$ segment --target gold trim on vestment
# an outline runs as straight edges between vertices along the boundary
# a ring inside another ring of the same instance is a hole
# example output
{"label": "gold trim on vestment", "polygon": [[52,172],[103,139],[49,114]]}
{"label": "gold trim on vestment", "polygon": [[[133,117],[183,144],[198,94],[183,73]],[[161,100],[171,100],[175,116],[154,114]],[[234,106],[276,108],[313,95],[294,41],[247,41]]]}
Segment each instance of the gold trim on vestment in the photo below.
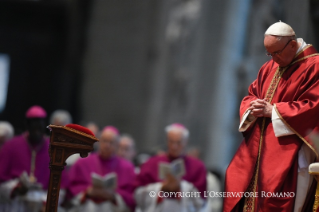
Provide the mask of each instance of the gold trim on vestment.
{"label": "gold trim on vestment", "polygon": [[[262,144],[265,127],[266,118],[263,118],[262,126],[261,129],[261,133],[259,142],[259,146],[256,169],[255,168],[254,175],[247,190],[247,192],[252,192],[255,194],[257,187],[259,168],[259,166],[261,151]],[[287,68],[288,67],[282,68],[278,67],[268,88],[266,95],[266,101],[270,103],[272,101],[273,97],[278,85],[281,78],[281,77]],[[245,198],[244,206],[243,211],[246,212],[252,212],[256,209],[254,207],[255,203],[255,199],[252,195],[252,197],[249,197]]]}
{"label": "gold trim on vestment", "polygon": [[[296,134],[301,140],[305,142],[310,149],[315,153],[317,158],[318,158],[318,153],[316,151],[304,138],[296,131],[283,119],[281,115],[277,109],[276,105],[274,103],[274,108],[278,115],[281,120]],[[319,53],[315,53],[310,55],[309,55],[301,58],[295,61],[288,66],[290,66],[300,61],[308,58],[314,56],[319,55]],[[307,47],[303,48],[306,49],[306,48]],[[311,46],[310,44],[309,47]]]}
{"label": "gold trim on vestment", "polygon": [[303,142],[305,142],[308,147],[315,153],[317,158],[318,158],[318,154],[315,149],[311,146],[305,138],[304,138],[295,130],[283,119],[276,106],[276,104],[274,104],[274,108],[282,122],[284,122],[285,125],[289,127],[289,129],[293,131]]}
{"label": "gold trim on vestment", "polygon": [[310,172],[309,170],[309,174],[312,175],[319,175],[319,172]]}
{"label": "gold trim on vestment", "polygon": [[[240,131],[238,132],[243,132],[239,130],[243,128],[246,128],[247,124],[249,124],[249,126],[244,131],[248,129],[257,119],[258,118],[253,118],[255,119],[251,121],[250,122],[248,118],[249,114],[246,118],[246,119],[243,123],[241,127],[242,128],[237,129]],[[247,109],[246,110],[240,118],[240,124],[241,124],[243,120],[242,120],[245,115],[249,109],[249,108]]]}
{"label": "gold trim on vestment", "polygon": [[315,53],[310,55],[309,55],[299,59],[295,61],[288,66],[290,66],[300,61],[308,58],[314,56],[319,55],[319,53]]}
{"label": "gold trim on vestment", "polygon": [[[258,176],[259,170],[259,163],[261,148],[263,137],[265,122],[266,119],[264,117],[263,120],[261,130],[261,134],[259,142],[259,147],[257,160],[256,165],[257,165],[255,169],[253,178],[252,178],[249,186],[247,190],[247,192],[254,192],[254,194],[255,194],[257,187]],[[245,199],[243,211],[246,212],[252,212],[254,211],[255,199],[254,197],[247,197]]]}
{"label": "gold trim on vestment", "polygon": [[[292,65],[300,61],[308,58],[314,56],[319,55],[319,53],[315,53],[301,58],[293,62],[287,66],[285,67],[278,67],[269,86],[265,97],[266,101],[270,103],[272,101],[273,97],[278,85],[281,78],[286,69]],[[261,151],[262,143],[263,139],[263,135],[265,128],[265,122],[266,118],[263,118],[263,120],[261,130],[261,134],[259,142],[259,147],[256,167],[254,173],[254,175],[248,187],[247,192],[256,192],[258,179],[259,166]],[[255,198],[253,197],[247,197],[245,199],[243,211],[246,212],[254,212]],[[278,112],[275,104],[274,103],[274,107],[280,118],[289,128],[313,150],[318,158],[318,155],[314,148],[298,133],[288,124],[283,120],[281,116]],[[305,50],[313,45],[308,45],[300,51],[295,57],[295,58]],[[319,193],[318,194],[318,199],[319,197]],[[317,189],[318,191],[319,192],[319,189]]]}
{"label": "gold trim on vestment", "polygon": [[303,52],[308,48],[312,46],[312,44],[310,44],[306,45],[298,54],[296,54],[294,58],[296,58]]}
{"label": "gold trim on vestment", "polygon": [[317,185],[316,190],[314,203],[313,208],[313,212],[316,212],[319,206],[319,184],[317,181]]}

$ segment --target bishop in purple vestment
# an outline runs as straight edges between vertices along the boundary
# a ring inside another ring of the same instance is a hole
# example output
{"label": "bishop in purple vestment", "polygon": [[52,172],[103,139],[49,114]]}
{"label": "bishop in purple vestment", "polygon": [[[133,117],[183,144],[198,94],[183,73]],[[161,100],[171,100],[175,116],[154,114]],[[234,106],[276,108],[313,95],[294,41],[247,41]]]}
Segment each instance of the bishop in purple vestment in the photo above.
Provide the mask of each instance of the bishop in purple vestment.
{"label": "bishop in purple vestment", "polygon": [[[135,174],[134,173],[134,166],[128,161],[117,156],[116,155],[119,134],[117,129],[111,126],[107,126],[102,132],[99,142],[99,149],[97,153],[93,153],[86,158],[81,158],[71,167],[69,175],[69,183],[68,190],[73,197],[72,203],[76,206],[72,211],[120,211],[134,211],[134,205],[133,194]],[[102,176],[113,173],[117,176],[117,185],[114,191],[92,185],[92,173]]]}
{"label": "bishop in purple vestment", "polygon": [[[39,207],[41,208],[46,200],[46,191],[48,187],[50,174],[49,165],[50,158],[48,153],[49,145],[49,138],[45,136],[45,125],[46,112],[41,106],[32,106],[26,113],[26,121],[27,131],[21,135],[15,137],[4,144],[0,151],[0,211],[36,211]],[[33,204],[25,204],[31,202]]]}
{"label": "bishop in purple vestment", "polygon": [[[144,164],[142,165],[141,170],[136,180],[135,187],[136,185],[135,196],[137,205],[143,212],[188,211],[199,211],[203,206],[205,197],[204,196],[204,192],[206,189],[206,169],[203,163],[199,160],[185,155],[184,152],[189,134],[188,130],[182,124],[173,124],[166,127],[168,150],[166,154],[154,157],[150,159]],[[184,162],[185,174],[179,179],[169,174],[168,174],[164,180],[160,179],[159,174],[159,167],[161,163],[170,163],[180,158]],[[192,193],[192,198],[187,196]],[[171,195],[166,198],[167,194]]]}

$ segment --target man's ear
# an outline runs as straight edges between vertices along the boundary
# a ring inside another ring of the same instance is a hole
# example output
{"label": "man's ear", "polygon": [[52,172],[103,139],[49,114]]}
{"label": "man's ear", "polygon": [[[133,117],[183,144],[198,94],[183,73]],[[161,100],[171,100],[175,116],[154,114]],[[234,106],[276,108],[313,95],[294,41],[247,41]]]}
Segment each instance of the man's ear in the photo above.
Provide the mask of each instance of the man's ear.
{"label": "man's ear", "polygon": [[293,48],[297,48],[296,47],[298,43],[297,40],[292,40],[290,44],[290,46],[291,44]]}

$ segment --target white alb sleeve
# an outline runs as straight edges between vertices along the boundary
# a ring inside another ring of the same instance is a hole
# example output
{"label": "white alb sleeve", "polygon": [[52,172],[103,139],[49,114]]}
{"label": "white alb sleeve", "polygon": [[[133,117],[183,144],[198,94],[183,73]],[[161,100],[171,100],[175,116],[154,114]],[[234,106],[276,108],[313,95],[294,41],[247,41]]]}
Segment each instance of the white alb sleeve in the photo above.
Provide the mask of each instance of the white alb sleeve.
{"label": "white alb sleeve", "polygon": [[257,119],[256,118],[255,116],[254,119],[250,121],[248,119],[248,115],[250,114],[251,110],[247,110],[243,115],[239,126],[239,132],[243,132],[247,130],[252,123],[255,123],[253,122]]}
{"label": "white alb sleeve", "polygon": [[285,124],[279,117],[274,107],[273,106],[272,113],[272,118],[271,116],[274,132],[276,137],[278,137],[290,135],[295,134],[289,127],[285,125]]}
{"label": "white alb sleeve", "polygon": [[[162,183],[160,182],[156,182],[158,183],[152,183],[148,185],[140,187],[135,190],[134,196],[137,206],[143,211],[154,211],[156,207],[157,203],[158,194],[162,186]],[[151,195],[149,194],[155,194],[153,195],[149,196]]]}
{"label": "white alb sleeve", "polygon": [[12,192],[14,188],[18,185],[19,181],[18,179],[13,179],[8,181],[7,181],[0,184],[0,198],[7,200],[9,200]]}

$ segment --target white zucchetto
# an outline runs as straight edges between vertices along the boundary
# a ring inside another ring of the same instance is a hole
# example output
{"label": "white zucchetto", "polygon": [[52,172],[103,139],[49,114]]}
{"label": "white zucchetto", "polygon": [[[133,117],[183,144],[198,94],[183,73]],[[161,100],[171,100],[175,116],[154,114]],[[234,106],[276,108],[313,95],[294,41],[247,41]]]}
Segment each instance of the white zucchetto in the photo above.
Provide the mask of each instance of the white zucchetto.
{"label": "white zucchetto", "polygon": [[291,36],[295,35],[295,33],[291,26],[283,22],[280,21],[273,24],[266,30],[265,35],[285,36]]}

